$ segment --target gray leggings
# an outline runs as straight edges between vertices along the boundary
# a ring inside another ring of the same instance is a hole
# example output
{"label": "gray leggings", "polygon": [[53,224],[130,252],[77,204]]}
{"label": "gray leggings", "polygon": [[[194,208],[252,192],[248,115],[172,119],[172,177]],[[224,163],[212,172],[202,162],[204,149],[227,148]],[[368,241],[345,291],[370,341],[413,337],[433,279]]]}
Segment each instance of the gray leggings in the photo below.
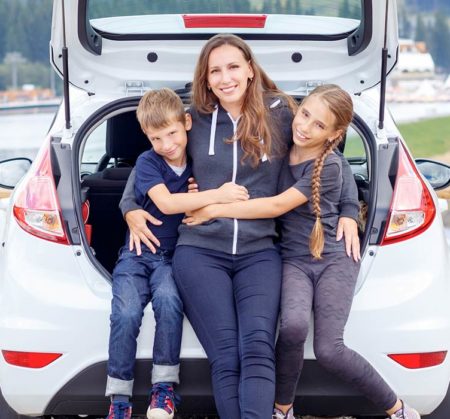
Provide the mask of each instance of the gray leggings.
{"label": "gray leggings", "polygon": [[357,353],[345,346],[343,339],[344,330],[351,307],[359,265],[343,253],[325,254],[321,261],[313,261],[310,255],[284,260],[281,305],[281,319],[279,336],[276,347],[276,402],[284,405],[293,403],[298,380],[302,370],[304,354],[304,344],[308,332],[311,310],[314,312],[314,351],[317,361],[326,369],[357,388],[377,406],[386,410],[393,407],[397,399],[396,395],[383,379],[367,361]]}

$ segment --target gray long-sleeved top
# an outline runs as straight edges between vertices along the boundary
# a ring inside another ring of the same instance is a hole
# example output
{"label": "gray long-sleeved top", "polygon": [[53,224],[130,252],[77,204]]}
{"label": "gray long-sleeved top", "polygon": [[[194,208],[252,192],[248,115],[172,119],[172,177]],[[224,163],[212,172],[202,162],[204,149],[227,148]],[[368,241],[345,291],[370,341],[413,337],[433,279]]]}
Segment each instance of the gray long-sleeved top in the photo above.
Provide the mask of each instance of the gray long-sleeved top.
{"label": "gray long-sleeved top", "polygon": [[[312,230],[316,221],[311,200],[312,190],[312,180],[314,169],[314,159],[293,165],[288,165],[289,170],[283,170],[280,180],[280,192],[293,187],[308,198],[308,202],[280,216],[282,239],[280,243],[283,258],[287,258],[310,255],[309,242]],[[325,159],[320,178],[321,185],[320,192],[321,221],[324,234],[324,246],[323,253],[345,252],[345,244],[343,240],[336,242],[336,237],[339,213],[339,201],[342,189],[342,160],[337,154],[332,153]]]}
{"label": "gray long-sleeved top", "polygon": [[[193,173],[200,191],[220,187],[223,183],[232,181],[247,188],[251,198],[265,197],[276,195],[280,173],[283,166],[283,159],[292,144],[292,126],[293,113],[283,99],[273,98],[268,103],[270,123],[273,128],[273,140],[278,146],[279,152],[269,158],[263,155],[258,166],[253,168],[248,159],[242,163],[243,152],[238,141],[229,142],[237,129],[238,120],[234,120],[219,104],[213,114],[202,114],[191,108],[190,112],[193,120],[192,128],[188,136],[188,151],[193,163]],[[243,220],[220,218],[198,226],[180,225],[178,245],[188,245],[220,251],[230,254],[244,254],[274,247],[273,240],[276,236],[274,219]],[[341,154],[343,170],[343,186],[340,203],[340,215],[356,219],[358,210],[357,188],[349,164]],[[133,188],[134,176],[132,172],[120,204],[123,215],[133,209],[139,208],[135,201]]]}

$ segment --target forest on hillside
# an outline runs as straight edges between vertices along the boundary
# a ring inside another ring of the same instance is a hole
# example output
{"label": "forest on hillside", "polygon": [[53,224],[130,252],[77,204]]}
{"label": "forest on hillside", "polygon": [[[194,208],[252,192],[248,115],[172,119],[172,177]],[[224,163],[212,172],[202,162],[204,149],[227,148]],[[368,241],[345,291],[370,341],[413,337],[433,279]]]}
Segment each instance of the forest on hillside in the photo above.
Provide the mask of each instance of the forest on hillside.
{"label": "forest on hillside", "polygon": [[[0,0],[0,91],[12,86],[11,71],[12,61],[16,60],[19,84],[28,83],[47,88],[51,82],[49,60],[49,43],[51,26],[52,0]],[[445,72],[450,72],[450,26],[449,22],[450,12],[450,0],[397,0],[398,5],[399,29],[400,36],[426,42],[438,68]],[[282,13],[308,14],[321,11],[329,1],[309,0],[228,0],[220,4],[241,8],[244,11],[272,13],[280,9]],[[142,9],[148,11],[157,8],[159,13],[169,12],[172,5],[186,3],[186,0],[90,0],[90,17],[95,17],[121,14],[121,10],[135,4],[136,10]],[[359,0],[339,0],[334,3],[338,15],[358,18],[359,8]],[[198,0],[199,8],[198,12],[213,12],[213,0],[202,1]]]}

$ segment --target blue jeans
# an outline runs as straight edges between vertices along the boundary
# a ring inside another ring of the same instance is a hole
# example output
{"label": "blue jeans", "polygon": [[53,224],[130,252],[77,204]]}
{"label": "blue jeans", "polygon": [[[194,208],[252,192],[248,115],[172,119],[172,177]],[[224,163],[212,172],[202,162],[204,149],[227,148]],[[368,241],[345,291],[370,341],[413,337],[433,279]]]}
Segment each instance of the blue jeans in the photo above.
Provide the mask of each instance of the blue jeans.
{"label": "blue jeans", "polygon": [[130,252],[127,245],[120,249],[119,259],[113,272],[112,293],[113,291],[109,346],[108,377],[106,391],[106,397],[113,394],[132,395],[137,342],[145,307],[151,301],[156,323],[153,351],[152,383],[161,382],[179,382],[179,369],[183,314],[183,308],[173,276],[171,262],[171,252],[160,250],[154,255],[144,245],[141,257],[134,252]]}
{"label": "blue jeans", "polygon": [[275,363],[274,348],[279,306],[281,281],[281,260],[277,251],[273,249],[242,255],[232,255],[212,250],[183,245],[176,247],[173,262],[173,271],[185,308],[185,312],[206,352],[211,368],[213,389],[217,409],[221,419],[270,419],[272,415],[275,391]]}

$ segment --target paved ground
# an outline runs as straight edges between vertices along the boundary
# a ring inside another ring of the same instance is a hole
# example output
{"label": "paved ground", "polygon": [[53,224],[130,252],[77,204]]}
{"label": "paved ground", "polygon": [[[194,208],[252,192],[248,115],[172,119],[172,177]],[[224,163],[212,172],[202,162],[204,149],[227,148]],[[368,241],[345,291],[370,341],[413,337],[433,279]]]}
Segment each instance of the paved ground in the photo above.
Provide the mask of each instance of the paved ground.
{"label": "paved ground", "polygon": [[316,417],[310,416],[302,416],[301,419],[354,419],[354,418],[349,416],[339,417],[329,418],[331,417],[323,418]]}
{"label": "paved ground", "polygon": [[[326,417],[306,416],[297,416],[296,414],[296,418],[299,419],[357,419],[355,418],[350,416],[332,417]],[[219,418],[208,416],[209,417],[204,417],[196,416],[195,418],[187,417],[179,418],[181,417],[177,417],[174,419],[217,419]],[[138,417],[134,418],[137,419],[137,418]]]}

